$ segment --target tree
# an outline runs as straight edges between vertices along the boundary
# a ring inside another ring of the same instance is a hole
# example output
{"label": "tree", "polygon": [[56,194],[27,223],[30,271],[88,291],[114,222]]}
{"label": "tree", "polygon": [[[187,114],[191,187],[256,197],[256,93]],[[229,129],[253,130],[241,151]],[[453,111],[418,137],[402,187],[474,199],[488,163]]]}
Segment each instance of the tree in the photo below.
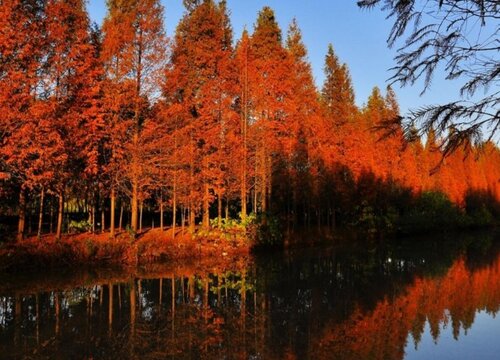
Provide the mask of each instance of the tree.
{"label": "tree", "polygon": [[[312,188],[312,174],[315,170],[320,156],[318,148],[324,145],[325,136],[331,136],[330,129],[322,120],[321,108],[318,99],[318,92],[314,83],[311,66],[307,57],[307,50],[302,38],[302,34],[297,22],[294,18],[287,31],[286,48],[291,63],[290,80],[290,86],[295,90],[291,95],[291,103],[286,120],[286,136],[283,149],[286,165],[286,179],[279,183],[286,184],[285,195],[287,212],[293,212],[293,220],[299,220],[299,213],[303,214],[307,207],[311,206],[310,196]],[[315,198],[320,192],[314,191]]]}
{"label": "tree", "polygon": [[[414,85],[420,78],[424,80],[423,93],[430,87],[436,69],[444,65],[445,79],[462,81],[459,99],[446,104],[426,106],[410,112],[406,128],[408,134],[416,123],[420,134],[427,133],[432,128],[444,141],[440,144],[445,156],[471,139],[477,146],[481,142],[483,130],[489,132],[488,140],[494,139],[500,128],[500,93],[498,86],[500,79],[500,62],[498,56],[500,31],[497,0],[434,0],[425,2],[414,0],[359,0],[358,5],[363,8],[372,8],[380,5],[394,21],[388,40],[389,47],[395,45],[400,38],[407,36],[395,58],[394,74],[390,80],[404,85]],[[454,124],[454,132],[447,131]],[[472,97],[477,95],[477,101]]]}
{"label": "tree", "polygon": [[273,169],[277,162],[282,140],[286,137],[286,119],[289,109],[292,90],[289,74],[290,59],[282,44],[282,34],[273,10],[265,6],[259,13],[251,39],[251,47],[252,59],[250,65],[250,96],[252,104],[252,114],[254,123],[252,127],[252,135],[254,144],[255,160],[255,173],[254,194],[260,205],[260,210],[264,213],[269,210],[272,191]]}
{"label": "tree", "polygon": [[142,191],[140,182],[144,177],[139,144],[143,124],[145,120],[145,111],[149,102],[153,101],[158,92],[158,80],[166,58],[166,50],[167,42],[163,25],[163,8],[158,0],[145,0],[141,1],[131,0],[113,0],[108,2],[108,13],[103,25],[104,38],[103,45],[103,57],[107,61],[108,71],[113,82],[124,90],[117,90],[129,93],[132,104],[131,109],[129,140],[125,148],[127,152],[124,156],[128,165],[122,164],[125,169],[124,175],[130,182],[129,190],[131,201],[131,230],[138,231],[138,204]]}
{"label": "tree", "polygon": [[89,145],[94,143],[93,135],[98,135],[93,131],[100,127],[99,110],[97,110],[95,101],[98,96],[97,71],[95,48],[91,41],[89,20],[85,7],[85,2],[81,0],[53,0],[47,2],[46,13],[46,25],[47,57],[44,69],[45,95],[49,111],[51,131],[61,139],[61,153],[51,160],[53,175],[53,187],[59,199],[56,237],[61,238],[64,203],[64,198],[71,180],[79,179],[73,175],[86,171],[95,172],[96,149]]}
{"label": "tree", "polygon": [[237,115],[233,108],[233,103],[236,96],[236,69],[233,62],[232,33],[224,0],[217,4],[211,0],[206,0],[188,11],[177,27],[171,60],[164,89],[164,93],[169,110],[171,127],[175,129],[177,145],[182,142],[188,151],[183,169],[189,172],[189,200],[190,226],[194,226],[195,216],[201,206],[202,212],[202,225],[208,228],[210,204],[217,196],[220,219],[221,201],[227,184],[229,165],[229,142],[231,135],[239,125]]}
{"label": "tree", "polygon": [[2,117],[0,124],[0,165],[6,172],[11,180],[19,190],[18,214],[19,216],[17,238],[22,241],[25,230],[25,212],[27,191],[36,187],[44,180],[51,176],[50,171],[46,165],[60,143],[57,138],[51,135],[47,119],[42,119],[41,114],[44,110],[40,98],[40,73],[43,66],[43,61],[45,44],[44,31],[44,19],[45,1],[37,1],[9,0],[2,3],[0,10],[0,110]]}
{"label": "tree", "polygon": [[333,46],[329,44],[324,66],[325,78],[322,91],[322,99],[327,111],[327,115],[336,126],[338,126],[350,120],[355,113],[355,102],[354,93],[348,69],[346,64],[340,64],[339,60],[334,51]]}
{"label": "tree", "polygon": [[240,122],[240,137],[239,141],[240,145],[238,155],[239,160],[238,162],[239,168],[237,171],[240,175],[240,189],[241,211],[241,218],[244,222],[247,216],[248,192],[248,180],[249,176],[248,161],[248,135],[250,112],[251,107],[249,90],[249,76],[250,48],[250,38],[247,30],[245,29],[237,45],[235,53],[235,61],[239,77],[238,83],[240,90],[239,102]]}

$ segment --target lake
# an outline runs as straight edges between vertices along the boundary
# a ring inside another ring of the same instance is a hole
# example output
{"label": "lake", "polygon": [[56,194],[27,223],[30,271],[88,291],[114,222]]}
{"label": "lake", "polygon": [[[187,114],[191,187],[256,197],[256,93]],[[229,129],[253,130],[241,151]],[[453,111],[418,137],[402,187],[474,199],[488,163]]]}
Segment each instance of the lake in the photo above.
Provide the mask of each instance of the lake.
{"label": "lake", "polygon": [[223,258],[204,264],[195,261],[177,264],[161,264],[139,269],[70,269],[3,275],[0,286],[0,359],[338,359],[496,359],[500,351],[500,278],[500,242],[497,234],[475,234],[388,241],[361,240],[345,243],[261,254],[235,261]]}

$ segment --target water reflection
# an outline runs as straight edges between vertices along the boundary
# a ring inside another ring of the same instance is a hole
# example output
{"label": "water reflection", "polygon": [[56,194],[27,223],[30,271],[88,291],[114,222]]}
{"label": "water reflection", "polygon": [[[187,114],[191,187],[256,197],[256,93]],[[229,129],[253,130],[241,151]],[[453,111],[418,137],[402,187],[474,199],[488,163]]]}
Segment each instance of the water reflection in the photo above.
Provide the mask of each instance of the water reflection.
{"label": "water reflection", "polygon": [[[446,242],[424,241],[415,246],[410,243],[378,244],[297,251],[268,257],[258,256],[252,260],[219,267],[166,266],[132,272],[90,271],[53,275],[5,278],[0,288],[0,358],[13,359],[125,359],[130,358],[153,359],[308,359],[400,359],[417,347],[427,335],[439,344],[442,330],[450,327],[454,338],[460,341],[474,323],[478,310],[494,316],[500,309],[500,260],[498,243],[486,238]],[[489,342],[474,350],[479,355],[497,344]]]}

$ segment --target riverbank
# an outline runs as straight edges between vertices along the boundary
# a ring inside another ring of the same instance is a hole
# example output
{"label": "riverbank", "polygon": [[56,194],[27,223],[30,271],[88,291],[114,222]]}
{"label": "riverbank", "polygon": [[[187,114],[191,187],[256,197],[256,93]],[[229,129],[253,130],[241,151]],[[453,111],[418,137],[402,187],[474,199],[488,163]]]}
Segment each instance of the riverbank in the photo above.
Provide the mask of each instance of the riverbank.
{"label": "riverbank", "polygon": [[[412,235],[389,233],[376,235],[369,232],[350,229],[338,229],[334,232],[329,227],[315,228],[281,229],[268,226],[229,226],[215,227],[208,230],[198,228],[192,233],[185,229],[178,228],[174,237],[171,229],[147,229],[135,236],[126,231],[118,231],[115,237],[111,238],[109,232],[93,233],[66,234],[58,241],[53,233],[38,238],[34,236],[18,242],[6,242],[0,245],[0,273],[10,273],[37,270],[117,266],[132,268],[148,265],[202,263],[209,267],[235,262],[248,257],[251,252],[268,252],[273,249],[302,249],[318,246],[349,243],[367,245],[367,241],[378,243],[382,240],[406,239],[411,242]],[[498,227],[492,226],[480,228],[467,227],[438,232],[426,232],[430,239],[439,234],[448,238],[452,238],[459,234],[468,233],[474,234],[484,231],[498,233]]]}
{"label": "riverbank", "polygon": [[88,233],[65,235],[58,241],[54,235],[46,235],[39,238],[31,237],[19,242],[3,244],[0,248],[0,272],[19,271],[23,269],[29,269],[99,265],[134,266],[157,263],[167,261],[177,261],[214,258],[220,260],[226,258],[242,257],[249,254],[251,250],[251,245],[243,232],[225,232],[215,229],[208,231],[199,230],[193,234],[186,232],[178,232],[174,238],[171,230],[163,231],[156,229],[149,229],[133,238],[127,231],[119,232],[115,238],[110,238],[109,233],[94,234]]}

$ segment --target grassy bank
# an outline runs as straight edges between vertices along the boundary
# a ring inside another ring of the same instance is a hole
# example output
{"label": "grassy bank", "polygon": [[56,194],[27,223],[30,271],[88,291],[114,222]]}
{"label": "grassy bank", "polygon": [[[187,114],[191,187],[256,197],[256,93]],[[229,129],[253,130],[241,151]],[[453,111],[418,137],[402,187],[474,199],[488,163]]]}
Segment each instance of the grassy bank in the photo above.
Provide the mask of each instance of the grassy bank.
{"label": "grassy bank", "polygon": [[163,231],[156,229],[150,229],[133,238],[128,232],[120,232],[114,239],[110,238],[109,233],[95,234],[87,233],[64,235],[59,241],[52,235],[43,236],[42,238],[32,237],[19,242],[3,244],[0,248],[0,271],[11,271],[29,268],[37,268],[77,266],[87,266],[92,264],[133,266],[156,263],[162,261],[179,261],[186,259],[222,258],[246,255],[250,252],[251,246],[243,232],[234,231],[230,232],[217,229],[206,231],[196,231],[193,235],[187,232],[177,234],[173,238],[171,230]]}

